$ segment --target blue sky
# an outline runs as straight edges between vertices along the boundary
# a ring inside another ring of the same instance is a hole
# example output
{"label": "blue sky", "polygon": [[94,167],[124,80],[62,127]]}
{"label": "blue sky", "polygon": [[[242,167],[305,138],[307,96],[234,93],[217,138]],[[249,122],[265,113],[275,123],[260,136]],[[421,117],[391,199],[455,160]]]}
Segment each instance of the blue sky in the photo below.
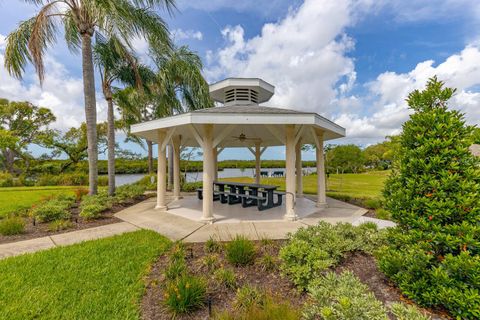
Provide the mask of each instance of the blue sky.
{"label": "blue sky", "polygon": [[[398,133],[409,112],[403,100],[409,91],[423,86],[428,78],[436,74],[450,85],[458,88],[458,93],[452,101],[452,106],[464,112],[469,123],[476,124],[480,118],[480,2],[475,0],[402,1],[398,0],[342,0],[270,1],[178,0],[178,12],[171,16],[162,12],[177,43],[187,45],[201,56],[205,66],[204,73],[209,83],[230,76],[260,77],[276,86],[276,94],[268,104],[302,110],[315,111],[337,122],[347,129],[347,137],[334,143],[356,143],[363,146],[380,141],[387,135]],[[0,65],[0,96],[15,100],[28,100],[53,109],[58,119],[55,127],[62,129],[77,125],[84,118],[81,85],[80,56],[70,54],[60,39],[56,47],[49,51],[47,62],[47,77],[42,89],[30,68],[22,82],[8,76]],[[3,66],[4,37],[15,28],[19,21],[33,15],[38,9],[21,1],[0,1],[0,61]],[[250,158],[250,154],[241,150],[230,150],[222,153],[221,158]],[[285,156],[282,148],[273,148],[265,153],[265,158],[281,159]],[[97,97],[100,120],[105,118],[105,106],[99,93]],[[142,148],[131,145],[123,145],[142,153]],[[141,55],[144,42],[139,38],[138,47]],[[303,158],[312,159],[314,154],[306,153]]]}

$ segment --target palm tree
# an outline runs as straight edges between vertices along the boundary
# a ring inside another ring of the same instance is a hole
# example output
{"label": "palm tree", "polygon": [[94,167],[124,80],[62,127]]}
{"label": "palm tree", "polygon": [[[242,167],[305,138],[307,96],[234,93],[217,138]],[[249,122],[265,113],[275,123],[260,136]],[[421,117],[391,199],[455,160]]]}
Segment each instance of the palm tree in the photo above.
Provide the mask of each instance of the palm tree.
{"label": "palm tree", "polygon": [[108,195],[113,196],[115,192],[115,125],[113,101],[113,88],[112,86],[114,82],[119,82],[125,85],[134,85],[140,90],[142,90],[142,81],[138,64],[136,58],[129,48],[116,37],[112,37],[107,40],[98,34],[94,48],[94,61],[100,73],[101,84],[104,97],[107,102],[107,120],[108,162]]}
{"label": "palm tree", "polygon": [[[131,124],[155,119],[176,114],[213,106],[213,103],[209,95],[208,85],[201,73],[202,67],[201,58],[185,46],[171,49],[154,45],[151,49],[151,55],[157,67],[154,77],[149,73],[148,79],[144,84],[148,89],[141,93],[131,87],[117,93],[116,98],[123,120],[127,128]],[[153,172],[152,142],[147,140],[149,173]]]}
{"label": "palm tree", "polygon": [[144,37],[152,41],[164,44],[168,47],[170,41],[164,21],[154,12],[152,8],[161,8],[170,11],[174,8],[174,0],[25,0],[40,7],[39,12],[33,17],[20,23],[17,29],[8,35],[5,55],[5,66],[9,73],[17,78],[21,78],[27,63],[33,63],[41,84],[44,79],[45,72],[43,59],[47,49],[54,44],[61,25],[63,25],[65,40],[69,48],[76,53],[81,48],[85,110],[87,130],[89,170],[89,194],[96,194],[98,182],[98,148],[96,138],[96,105],[94,68],[92,54],[92,38],[97,31],[109,37],[115,36],[127,43],[134,37]]}

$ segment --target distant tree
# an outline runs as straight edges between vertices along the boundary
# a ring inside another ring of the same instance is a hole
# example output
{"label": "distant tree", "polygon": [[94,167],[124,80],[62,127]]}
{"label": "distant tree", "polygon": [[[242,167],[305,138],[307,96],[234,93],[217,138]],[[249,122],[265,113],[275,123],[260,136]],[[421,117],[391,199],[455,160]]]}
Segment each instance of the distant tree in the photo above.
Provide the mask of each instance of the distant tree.
{"label": "distant tree", "polygon": [[[84,160],[88,157],[87,126],[83,122],[79,128],[72,127],[67,132],[62,132],[58,130],[53,130],[45,134],[39,135],[39,140],[41,145],[52,150],[51,158],[67,155],[68,160],[61,165],[60,172],[64,172],[68,168],[79,163],[80,161]],[[101,153],[105,152],[107,142],[106,137],[106,133],[107,127],[105,123],[97,124],[97,140],[99,152]]]}
{"label": "distant tree", "polygon": [[363,156],[362,151],[358,146],[351,144],[347,145],[340,145],[333,147],[326,152],[326,157],[328,165],[328,168],[332,171],[344,173],[349,172],[357,173],[364,165],[364,160]]}
{"label": "distant tree", "polygon": [[49,132],[48,126],[55,120],[55,116],[48,108],[38,107],[28,102],[15,102],[4,99],[0,99],[0,149],[2,164],[5,170],[12,174],[18,173],[14,165],[16,160],[21,159],[28,162],[30,155],[27,149],[30,144],[39,143],[38,136]]}
{"label": "distant tree", "polygon": [[399,146],[398,141],[398,136],[388,136],[386,141],[369,146],[363,150],[363,154],[366,166],[371,168],[380,169],[387,169],[391,167],[394,157],[399,153],[395,152],[397,151]]}

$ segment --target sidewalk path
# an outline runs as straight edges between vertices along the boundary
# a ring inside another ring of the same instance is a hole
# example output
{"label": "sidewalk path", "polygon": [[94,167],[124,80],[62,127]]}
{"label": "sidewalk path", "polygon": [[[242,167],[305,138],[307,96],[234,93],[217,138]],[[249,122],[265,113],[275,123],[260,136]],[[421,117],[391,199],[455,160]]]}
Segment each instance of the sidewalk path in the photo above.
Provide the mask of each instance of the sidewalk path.
{"label": "sidewalk path", "polygon": [[133,231],[139,230],[139,228],[127,222],[121,222],[112,224],[86,229],[49,236],[27,240],[10,243],[0,244],[0,259],[21,254],[34,252],[51,248],[58,246],[63,246],[81,242],[84,241],[98,239]]}

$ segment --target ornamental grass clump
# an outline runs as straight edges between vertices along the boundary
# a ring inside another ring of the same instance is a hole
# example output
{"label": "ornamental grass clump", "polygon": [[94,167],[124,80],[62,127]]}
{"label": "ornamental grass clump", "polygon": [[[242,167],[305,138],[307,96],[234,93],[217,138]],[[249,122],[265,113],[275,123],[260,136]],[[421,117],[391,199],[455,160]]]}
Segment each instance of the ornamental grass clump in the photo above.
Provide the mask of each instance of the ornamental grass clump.
{"label": "ornamental grass clump", "polygon": [[456,91],[452,88],[444,88],[444,83],[433,78],[428,81],[425,91],[414,90],[408,97],[407,101],[413,113],[403,127],[397,161],[384,189],[385,206],[399,226],[388,233],[388,245],[379,252],[379,266],[399,287],[405,295],[422,305],[431,307],[443,306],[455,317],[465,319],[480,319],[480,161],[470,153],[469,148],[472,142],[474,127],[466,125],[463,114],[455,110],[448,110],[447,103]]}
{"label": "ornamental grass clump", "polygon": [[207,285],[205,281],[201,278],[185,274],[175,280],[168,283],[164,295],[164,303],[174,315],[190,312],[203,306],[205,302]]}
{"label": "ornamental grass clump", "polygon": [[0,235],[2,235],[6,236],[20,234],[24,232],[25,230],[25,222],[23,218],[15,216],[11,216],[0,220]]}
{"label": "ornamental grass clump", "polygon": [[225,248],[227,260],[232,264],[236,266],[243,266],[251,264],[255,261],[256,249],[253,242],[242,235],[237,235],[228,243],[227,243]]}

